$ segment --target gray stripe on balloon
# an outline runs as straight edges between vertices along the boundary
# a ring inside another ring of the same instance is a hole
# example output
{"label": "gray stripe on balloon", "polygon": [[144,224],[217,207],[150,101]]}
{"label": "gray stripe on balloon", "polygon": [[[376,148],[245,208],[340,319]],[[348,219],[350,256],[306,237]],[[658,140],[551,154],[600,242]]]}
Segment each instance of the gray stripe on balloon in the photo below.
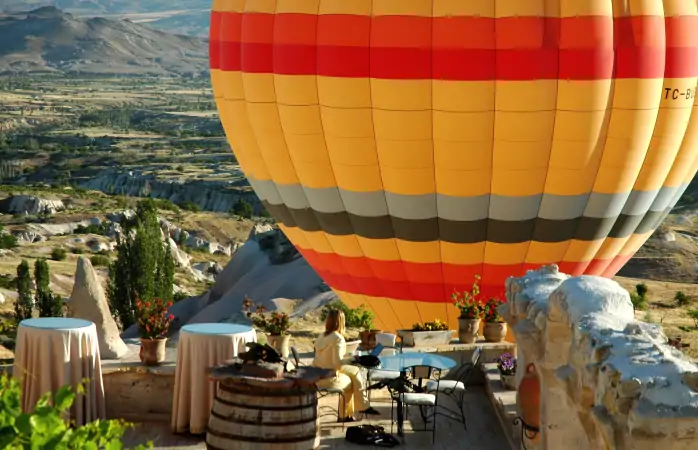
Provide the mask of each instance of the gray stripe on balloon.
{"label": "gray stripe on balloon", "polygon": [[569,220],[581,217],[598,218],[614,218],[621,214],[631,216],[642,215],[649,210],[663,211],[677,191],[685,189],[685,184],[678,187],[663,187],[657,191],[636,191],[612,194],[594,192],[577,195],[540,194],[528,196],[516,196],[485,195],[469,197],[459,197],[440,194],[410,195],[396,194],[384,191],[358,192],[335,188],[311,188],[299,185],[277,184],[270,180],[256,180],[250,175],[249,180],[260,199],[274,205],[283,204],[289,208],[298,210],[309,208],[321,213],[332,214],[345,212],[355,216],[370,217],[390,216],[408,220],[428,220],[436,217],[451,221],[475,221],[489,219],[504,221],[525,221],[539,218],[551,220]]}

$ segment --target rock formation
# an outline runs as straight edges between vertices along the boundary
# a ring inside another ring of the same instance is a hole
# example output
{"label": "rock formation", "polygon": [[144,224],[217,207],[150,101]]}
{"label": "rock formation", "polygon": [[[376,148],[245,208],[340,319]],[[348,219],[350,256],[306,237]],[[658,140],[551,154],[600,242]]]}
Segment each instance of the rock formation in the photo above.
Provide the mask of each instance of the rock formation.
{"label": "rock formation", "polygon": [[68,306],[68,316],[92,321],[96,323],[101,359],[118,359],[124,356],[129,350],[120,337],[118,328],[110,312],[106,296],[99,279],[89,259],[81,256],[78,260],[74,286]]}
{"label": "rock formation", "polygon": [[12,214],[26,214],[30,215],[47,214],[52,214],[66,208],[61,200],[50,200],[28,195],[14,195],[0,201],[0,212]]}
{"label": "rock formation", "polygon": [[659,326],[635,321],[633,307],[627,292],[612,280],[590,276],[573,277],[560,273],[554,264],[517,278],[508,278],[506,285],[507,303],[500,307],[500,312],[511,326],[516,338],[520,368],[517,372],[517,386],[529,362],[534,364],[541,383],[540,412],[540,436],[524,442],[527,449],[554,450],[673,450],[698,448],[698,367],[679,351],[667,345],[667,340]]}

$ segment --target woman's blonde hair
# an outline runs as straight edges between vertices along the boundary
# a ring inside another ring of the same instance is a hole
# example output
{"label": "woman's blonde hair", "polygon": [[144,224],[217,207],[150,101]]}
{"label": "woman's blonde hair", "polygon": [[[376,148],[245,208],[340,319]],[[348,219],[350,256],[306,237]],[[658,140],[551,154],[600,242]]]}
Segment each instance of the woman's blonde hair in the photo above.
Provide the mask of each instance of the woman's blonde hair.
{"label": "woman's blonde hair", "polygon": [[336,332],[342,335],[345,333],[345,316],[342,310],[331,310],[328,314],[326,319],[325,326],[325,335],[328,335],[333,332]]}

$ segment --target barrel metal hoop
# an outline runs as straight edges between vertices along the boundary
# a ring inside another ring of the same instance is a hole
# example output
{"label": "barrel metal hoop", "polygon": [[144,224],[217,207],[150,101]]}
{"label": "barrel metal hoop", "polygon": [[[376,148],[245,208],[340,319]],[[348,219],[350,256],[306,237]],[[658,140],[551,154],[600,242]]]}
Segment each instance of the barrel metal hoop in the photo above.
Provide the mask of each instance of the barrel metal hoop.
{"label": "barrel metal hoop", "polygon": [[[263,425],[265,427],[286,426],[299,425],[316,422],[318,418],[317,412],[317,408],[315,408],[311,417],[305,419],[293,421],[285,422],[264,422]],[[210,414],[215,417],[226,422],[244,425],[260,425],[260,421],[247,421],[235,419],[230,419],[234,414],[228,415],[224,415],[217,412],[212,409]]]}
{"label": "barrel metal hoop", "polygon": [[289,411],[301,409],[311,407],[317,406],[317,401],[309,404],[288,406],[263,406],[247,404],[243,404],[229,401],[216,396],[215,400],[227,406],[236,407],[244,409],[258,410],[275,411]]}
{"label": "barrel metal hoop", "polygon": [[[289,389],[281,389],[277,390],[263,390],[263,397],[283,397],[302,396],[306,395],[312,398],[318,395],[313,391],[293,390],[289,391]],[[259,388],[245,389],[237,389],[228,384],[219,383],[219,389],[232,394],[255,396],[260,396]],[[245,387],[250,385],[241,384]]]}
{"label": "barrel metal hoop", "polygon": [[[295,443],[307,441],[313,441],[317,438],[318,434],[316,430],[314,430],[306,435],[297,437],[278,437],[268,438],[245,436],[233,434],[215,430],[209,426],[207,430],[208,434],[224,439],[228,439],[240,442],[267,443]],[[224,420],[224,418],[218,417],[219,419]],[[270,424],[264,424],[265,427]],[[259,423],[254,425],[260,425]],[[286,423],[281,425],[287,425]]]}

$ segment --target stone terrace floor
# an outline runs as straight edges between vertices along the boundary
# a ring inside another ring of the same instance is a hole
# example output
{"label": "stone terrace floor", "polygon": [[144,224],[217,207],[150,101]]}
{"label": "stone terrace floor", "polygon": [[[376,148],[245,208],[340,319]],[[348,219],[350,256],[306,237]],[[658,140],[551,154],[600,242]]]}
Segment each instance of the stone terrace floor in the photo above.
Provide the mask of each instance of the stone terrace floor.
{"label": "stone terrace floor", "polygon": [[[405,445],[397,448],[420,449],[424,448],[474,450],[510,450],[509,445],[499,422],[482,386],[470,386],[466,394],[466,402],[467,432],[460,423],[450,420],[442,416],[437,417],[436,443],[432,446],[432,432],[414,432],[413,427],[419,430],[425,427],[415,406],[409,413],[409,420],[405,422]],[[200,437],[172,435],[167,424],[157,423],[147,423],[129,431],[125,439],[126,447],[152,440],[156,449],[183,450],[206,449],[205,436]],[[367,448],[349,443],[345,440],[342,425],[332,421],[331,417],[323,417],[321,449],[337,450]],[[355,422],[346,426],[366,423],[383,426],[389,433],[390,429],[390,403],[386,390],[372,391],[372,405],[382,414],[368,421]],[[336,396],[319,400],[321,405],[336,405]],[[447,398],[442,396],[438,400],[452,408],[456,406]],[[397,428],[393,427],[393,435],[397,437]]]}

